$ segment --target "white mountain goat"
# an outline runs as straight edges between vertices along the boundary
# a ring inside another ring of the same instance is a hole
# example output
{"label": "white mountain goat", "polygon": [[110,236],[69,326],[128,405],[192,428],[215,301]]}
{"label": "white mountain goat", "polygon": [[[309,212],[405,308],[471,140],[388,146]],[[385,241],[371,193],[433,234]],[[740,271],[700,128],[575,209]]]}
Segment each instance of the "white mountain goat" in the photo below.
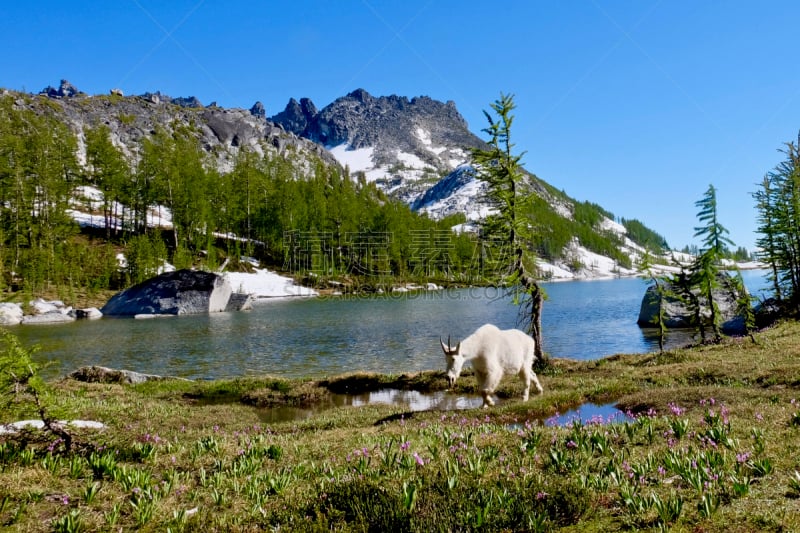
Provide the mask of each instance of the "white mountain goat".
{"label": "white mountain goat", "polygon": [[501,330],[490,323],[482,326],[471,335],[451,348],[449,336],[447,346],[440,338],[440,342],[446,358],[447,366],[446,374],[451,388],[460,375],[464,361],[470,361],[477,377],[478,386],[483,398],[483,408],[495,404],[491,397],[504,375],[519,375],[524,383],[523,401],[528,401],[531,382],[532,380],[539,394],[544,392],[532,367],[535,357],[534,353],[535,345],[534,340],[528,335],[518,329]]}

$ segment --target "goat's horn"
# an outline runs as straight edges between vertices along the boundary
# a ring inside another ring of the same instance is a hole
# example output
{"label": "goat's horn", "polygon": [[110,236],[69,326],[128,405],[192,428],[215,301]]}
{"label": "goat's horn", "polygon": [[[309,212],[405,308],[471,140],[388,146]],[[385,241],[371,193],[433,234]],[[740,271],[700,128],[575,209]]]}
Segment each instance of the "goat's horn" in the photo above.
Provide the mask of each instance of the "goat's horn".
{"label": "goat's horn", "polygon": [[448,341],[448,345],[445,345],[444,341],[442,339],[440,335],[440,341],[443,351],[447,354],[449,350],[449,338]]}

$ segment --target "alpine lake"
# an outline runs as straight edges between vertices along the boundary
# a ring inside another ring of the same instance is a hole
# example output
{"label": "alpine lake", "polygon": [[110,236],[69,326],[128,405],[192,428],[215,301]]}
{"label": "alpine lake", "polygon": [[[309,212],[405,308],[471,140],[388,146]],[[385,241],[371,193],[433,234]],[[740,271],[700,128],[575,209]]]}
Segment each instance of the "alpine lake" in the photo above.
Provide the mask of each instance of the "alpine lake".
{"label": "alpine lake", "polygon": [[[279,377],[321,378],[355,372],[394,374],[445,369],[438,338],[461,340],[484,323],[493,323],[502,329],[518,327],[518,308],[501,288],[475,287],[462,289],[395,293],[366,297],[347,296],[259,299],[250,311],[147,319],[106,318],[65,324],[16,326],[11,330],[27,346],[37,345],[36,361],[53,363],[42,372],[46,378],[54,378],[84,366],[97,365],[145,373],[201,380],[232,378],[250,375],[269,375]],[[605,280],[542,283],[547,294],[542,319],[544,350],[552,357],[590,361],[619,353],[646,353],[658,350],[657,331],[640,328],[636,323],[647,282],[639,278],[619,278]],[[386,390],[367,394],[336,397],[335,405],[361,405],[375,402],[405,404],[413,410],[470,408],[480,406],[480,397],[468,398],[445,393],[423,394],[412,391]],[[751,293],[763,296],[766,283],[764,270],[752,270],[741,273]],[[694,331],[669,331],[666,349],[692,343]],[[314,411],[286,408],[284,412],[271,412],[269,418],[285,419],[312,416]],[[591,416],[615,414],[612,406],[596,408],[592,405]]]}

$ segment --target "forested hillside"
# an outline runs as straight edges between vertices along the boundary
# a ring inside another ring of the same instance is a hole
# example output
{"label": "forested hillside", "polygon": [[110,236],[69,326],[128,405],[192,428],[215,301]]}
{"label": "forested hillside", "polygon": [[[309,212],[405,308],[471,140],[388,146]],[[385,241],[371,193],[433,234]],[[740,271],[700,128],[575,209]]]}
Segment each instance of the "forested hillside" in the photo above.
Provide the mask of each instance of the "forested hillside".
{"label": "forested hillside", "polygon": [[[6,290],[25,290],[35,294],[53,286],[63,291],[79,287],[116,288],[150,277],[165,260],[178,268],[193,266],[215,268],[227,259],[235,264],[241,255],[258,258],[270,266],[323,274],[357,274],[409,276],[442,275],[444,270],[460,271],[472,260],[474,245],[470,237],[451,234],[450,228],[458,218],[436,222],[412,212],[405,204],[387,199],[375,186],[348,177],[341,168],[308,154],[295,158],[291,150],[283,154],[240,150],[229,173],[216,170],[208,155],[196,141],[196,133],[191,126],[155,130],[140,142],[138,159],[134,160],[112,142],[110,129],[102,123],[84,129],[80,139],[54,114],[41,114],[15,105],[13,97],[0,97],[0,193],[4,199],[0,213],[2,286]],[[444,231],[447,260],[432,255]],[[128,267],[120,269],[117,253],[124,253]],[[94,222],[81,228],[75,219],[86,220],[89,214]],[[166,222],[156,217],[172,214]],[[47,105],[47,99],[32,97]]]}
{"label": "forested hillside", "polygon": [[[167,262],[177,267],[248,268],[242,257],[253,257],[268,267],[304,275],[309,280],[346,276],[376,279],[395,277],[418,281],[435,280],[466,282],[496,281],[503,252],[473,233],[455,233],[450,228],[466,220],[462,213],[434,221],[387,195],[360,173],[351,176],[323,147],[284,131],[253,111],[179,105],[150,94],[140,97],[71,95],[52,97],[3,91],[0,97],[0,286],[5,292],[20,291],[33,295],[48,293],[67,299],[74,291],[117,289],[153,275]],[[622,267],[631,268],[631,256],[623,251],[626,236],[603,225],[614,217],[595,204],[575,202],[561,192],[548,187],[549,195],[567,207],[568,216],[542,198],[534,198],[531,220],[540,230],[531,245],[540,258],[565,261],[566,246],[572,241],[615,260]],[[657,251],[664,241],[635,220],[627,224],[634,239],[640,238]]]}

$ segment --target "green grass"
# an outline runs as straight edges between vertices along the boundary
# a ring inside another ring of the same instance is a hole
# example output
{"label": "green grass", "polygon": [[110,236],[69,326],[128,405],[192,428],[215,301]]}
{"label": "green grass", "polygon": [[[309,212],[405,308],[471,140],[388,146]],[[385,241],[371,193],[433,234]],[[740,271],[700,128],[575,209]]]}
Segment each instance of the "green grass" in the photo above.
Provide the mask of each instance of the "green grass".
{"label": "green grass", "polygon": [[[0,528],[24,531],[503,531],[622,531],[641,530],[706,531],[800,531],[800,359],[800,324],[789,322],[758,334],[758,344],[734,338],[722,344],[648,355],[619,355],[588,363],[556,359],[539,375],[546,392],[522,404],[518,380],[505,379],[498,394],[502,400],[496,408],[445,412],[411,412],[401,406],[331,407],[308,418],[282,423],[269,422],[270,406],[313,406],[330,402],[330,395],[394,388],[432,392],[447,387],[440,371],[398,376],[356,374],[313,380],[254,377],[212,382],[162,381],[133,386],[58,381],[49,383],[48,407],[60,417],[99,420],[109,425],[105,431],[73,430],[75,445],[69,451],[53,436],[34,434],[0,438]],[[552,427],[540,421],[586,402],[613,403],[637,415],[632,420],[605,425],[574,423],[566,427]],[[2,422],[31,417],[21,404],[12,404],[0,416]],[[474,377],[467,372],[455,389],[456,394],[477,394]]]}

